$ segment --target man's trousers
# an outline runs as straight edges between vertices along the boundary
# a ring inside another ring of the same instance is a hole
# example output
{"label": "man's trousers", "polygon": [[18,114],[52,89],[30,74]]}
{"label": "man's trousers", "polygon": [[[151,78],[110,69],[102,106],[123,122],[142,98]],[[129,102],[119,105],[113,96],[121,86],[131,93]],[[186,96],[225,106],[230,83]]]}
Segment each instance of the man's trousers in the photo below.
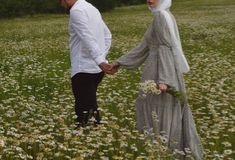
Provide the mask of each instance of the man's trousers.
{"label": "man's trousers", "polygon": [[100,118],[97,102],[97,89],[99,84],[102,80],[104,76],[104,72],[99,72],[101,73],[90,74],[92,73],[78,73],[74,76],[72,78],[72,88],[75,99],[75,110],[77,117],[77,122],[82,123],[87,123],[88,119],[89,121],[89,116],[94,115],[97,122],[98,124],[100,120]]}

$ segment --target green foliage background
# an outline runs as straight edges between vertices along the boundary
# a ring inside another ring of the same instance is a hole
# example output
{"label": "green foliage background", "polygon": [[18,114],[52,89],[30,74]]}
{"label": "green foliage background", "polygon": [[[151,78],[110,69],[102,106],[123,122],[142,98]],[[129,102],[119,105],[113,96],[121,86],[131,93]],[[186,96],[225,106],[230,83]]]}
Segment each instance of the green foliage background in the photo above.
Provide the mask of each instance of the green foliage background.
{"label": "green foliage background", "polygon": [[[58,1],[59,0],[1,0],[0,5],[0,18],[7,17],[12,17],[31,14],[40,13],[58,13],[63,12],[63,9],[59,6]],[[146,1],[144,0],[87,0],[97,7],[101,12],[111,10],[116,7],[114,6],[128,5],[142,3]]]}

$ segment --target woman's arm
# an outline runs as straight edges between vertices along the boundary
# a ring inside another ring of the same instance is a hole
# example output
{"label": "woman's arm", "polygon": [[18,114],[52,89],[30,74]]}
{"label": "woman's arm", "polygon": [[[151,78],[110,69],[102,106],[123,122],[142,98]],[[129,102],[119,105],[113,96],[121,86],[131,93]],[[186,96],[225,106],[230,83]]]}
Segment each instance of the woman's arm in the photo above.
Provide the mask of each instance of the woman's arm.
{"label": "woman's arm", "polygon": [[148,56],[149,53],[148,52],[149,50],[145,36],[144,36],[139,44],[131,50],[131,51],[117,59],[114,63],[117,65],[122,66],[127,69],[134,69],[139,67],[145,60]]}

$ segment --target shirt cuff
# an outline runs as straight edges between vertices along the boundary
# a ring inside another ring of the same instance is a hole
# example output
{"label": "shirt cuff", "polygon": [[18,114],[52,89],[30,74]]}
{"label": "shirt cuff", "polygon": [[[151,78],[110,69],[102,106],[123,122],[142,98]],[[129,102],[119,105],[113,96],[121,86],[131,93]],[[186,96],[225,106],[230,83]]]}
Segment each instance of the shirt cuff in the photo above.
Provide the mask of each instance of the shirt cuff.
{"label": "shirt cuff", "polygon": [[95,58],[95,61],[97,65],[100,65],[102,63],[106,63],[106,59],[102,56],[98,56],[100,57]]}

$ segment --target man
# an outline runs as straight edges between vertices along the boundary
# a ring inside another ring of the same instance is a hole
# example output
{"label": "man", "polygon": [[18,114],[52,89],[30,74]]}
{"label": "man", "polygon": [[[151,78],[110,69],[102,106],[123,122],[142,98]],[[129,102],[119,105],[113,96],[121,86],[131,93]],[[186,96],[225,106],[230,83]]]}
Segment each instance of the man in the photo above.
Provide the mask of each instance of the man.
{"label": "man", "polygon": [[92,5],[84,0],[60,0],[61,6],[65,8],[70,15],[69,28],[70,39],[69,40],[70,50],[71,72],[72,89],[74,94],[75,100],[75,110],[77,117],[77,123],[78,127],[87,125],[88,121],[91,116],[95,116],[95,124],[99,124],[101,119],[100,114],[98,108],[96,94],[98,85],[101,81],[104,75],[104,72],[109,73],[110,67],[107,63],[106,56],[111,45],[111,41],[112,37],[110,32],[108,28],[102,19],[100,12]]}

